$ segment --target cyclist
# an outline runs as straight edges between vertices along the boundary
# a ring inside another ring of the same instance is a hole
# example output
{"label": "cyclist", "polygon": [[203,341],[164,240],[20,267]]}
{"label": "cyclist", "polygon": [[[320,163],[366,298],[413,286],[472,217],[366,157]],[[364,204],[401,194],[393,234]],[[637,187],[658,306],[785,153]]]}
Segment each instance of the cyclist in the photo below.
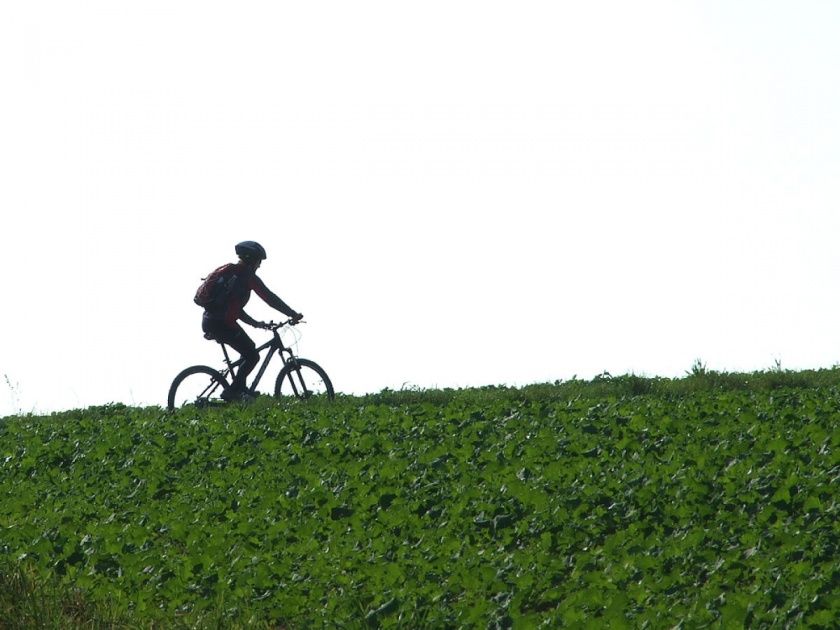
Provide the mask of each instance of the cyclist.
{"label": "cyclist", "polygon": [[251,291],[255,291],[268,305],[289,317],[295,322],[300,321],[304,316],[290,307],[266,287],[263,281],[255,273],[267,256],[265,249],[256,241],[242,241],[234,247],[240,261],[232,266],[237,279],[222,305],[206,307],[203,315],[202,326],[206,338],[228,345],[238,352],[244,360],[237,371],[231,387],[221,395],[224,400],[247,399],[246,378],[259,362],[259,355],[254,342],[236,321],[241,320],[252,327],[265,328],[265,324],[254,319],[243,310],[250,298]]}

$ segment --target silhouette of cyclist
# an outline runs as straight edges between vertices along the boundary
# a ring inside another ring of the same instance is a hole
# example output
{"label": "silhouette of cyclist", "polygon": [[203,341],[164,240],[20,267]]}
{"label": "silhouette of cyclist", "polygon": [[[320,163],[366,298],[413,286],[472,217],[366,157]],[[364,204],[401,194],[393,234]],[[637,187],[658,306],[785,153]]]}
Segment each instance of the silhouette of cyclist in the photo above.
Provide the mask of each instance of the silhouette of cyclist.
{"label": "silhouette of cyclist", "polygon": [[266,328],[267,324],[255,320],[243,310],[250,298],[251,291],[255,291],[259,297],[271,307],[289,317],[295,322],[300,321],[303,315],[291,308],[265,286],[263,281],[256,275],[256,271],[267,257],[265,249],[256,241],[242,241],[235,246],[235,251],[239,258],[239,262],[232,266],[237,279],[226,302],[222,305],[206,307],[203,315],[202,326],[206,338],[228,345],[238,352],[244,361],[237,370],[231,387],[222,394],[222,399],[229,400],[247,398],[246,379],[259,362],[259,355],[254,342],[236,321],[241,320],[252,327]]}

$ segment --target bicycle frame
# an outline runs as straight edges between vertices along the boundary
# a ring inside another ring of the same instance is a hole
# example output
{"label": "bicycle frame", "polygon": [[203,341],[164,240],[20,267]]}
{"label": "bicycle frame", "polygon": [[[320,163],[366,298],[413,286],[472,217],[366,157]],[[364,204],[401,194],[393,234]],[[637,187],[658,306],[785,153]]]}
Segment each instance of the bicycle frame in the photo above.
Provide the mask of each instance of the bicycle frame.
{"label": "bicycle frame", "polygon": [[[266,355],[252,383],[246,390],[255,393],[261,379],[265,373],[270,362],[275,353],[278,353],[284,365],[294,362],[295,357],[291,349],[286,347],[283,343],[277,331],[280,326],[272,328],[273,338],[256,349],[257,353],[262,353],[262,351],[268,349],[269,351]],[[221,375],[224,377],[230,374],[232,378],[235,376],[234,369],[238,367],[245,361],[242,357],[234,362],[231,361],[227,349],[226,344],[220,343],[223,351],[227,368]]]}

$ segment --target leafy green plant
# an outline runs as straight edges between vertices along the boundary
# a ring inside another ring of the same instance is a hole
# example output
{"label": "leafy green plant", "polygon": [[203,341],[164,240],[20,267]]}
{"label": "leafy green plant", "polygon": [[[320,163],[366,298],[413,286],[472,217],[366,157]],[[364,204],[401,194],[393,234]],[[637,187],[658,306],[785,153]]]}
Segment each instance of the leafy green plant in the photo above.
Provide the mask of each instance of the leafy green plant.
{"label": "leafy green plant", "polygon": [[701,377],[705,376],[709,373],[705,362],[704,362],[698,357],[693,363],[690,369],[687,373],[687,375],[697,377]]}
{"label": "leafy green plant", "polygon": [[839,525],[835,492],[839,445],[840,371],[773,375],[719,375],[714,383],[624,376],[513,388],[389,392],[308,404],[259,399],[251,406],[174,413],[112,405],[45,416],[11,418],[0,424],[0,565],[7,576],[24,569],[36,584],[54,584],[66,593],[81,593],[92,608],[107,602],[106,617],[148,625],[301,627],[526,627],[597,624],[606,627],[707,625],[828,627],[840,613],[836,592]]}

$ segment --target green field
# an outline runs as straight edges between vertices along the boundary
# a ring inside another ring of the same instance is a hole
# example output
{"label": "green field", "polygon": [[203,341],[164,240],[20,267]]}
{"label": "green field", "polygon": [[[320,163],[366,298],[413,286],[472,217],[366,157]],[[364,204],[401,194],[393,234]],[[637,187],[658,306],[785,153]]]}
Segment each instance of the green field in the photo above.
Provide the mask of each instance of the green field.
{"label": "green field", "polygon": [[113,405],[44,416],[11,417],[0,420],[0,627],[256,627],[555,628],[833,627],[840,615],[840,370],[729,375],[700,371],[678,380],[619,377],[516,388],[392,392],[303,403],[259,399],[249,406],[175,413]]}

